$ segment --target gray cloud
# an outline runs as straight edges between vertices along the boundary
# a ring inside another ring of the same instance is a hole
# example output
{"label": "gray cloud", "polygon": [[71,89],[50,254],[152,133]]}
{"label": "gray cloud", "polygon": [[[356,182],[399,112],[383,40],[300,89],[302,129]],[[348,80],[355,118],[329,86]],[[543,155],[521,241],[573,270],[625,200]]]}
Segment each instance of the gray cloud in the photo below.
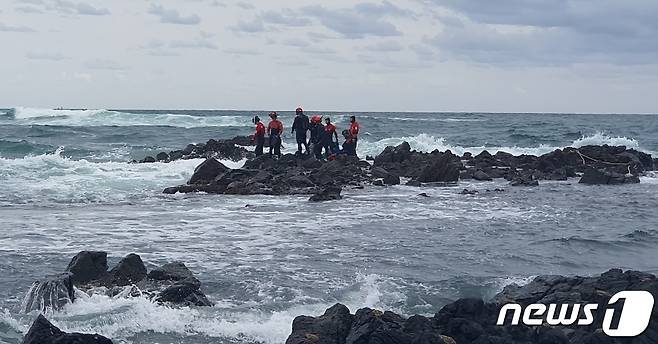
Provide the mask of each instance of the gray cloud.
{"label": "gray cloud", "polygon": [[255,18],[250,21],[245,21],[241,20],[235,25],[229,27],[232,31],[236,32],[253,33],[259,33],[265,31],[265,26],[263,22],[260,18]]}
{"label": "gray cloud", "polygon": [[109,15],[110,11],[105,8],[98,8],[91,5],[87,3],[81,2],[73,2],[65,0],[55,0],[52,6],[56,9],[61,12],[72,14],[87,15]]}
{"label": "gray cloud", "polygon": [[44,12],[42,10],[36,7],[30,6],[19,6],[14,9],[18,12],[24,13],[41,14]]}
{"label": "gray cloud", "polygon": [[519,0],[506,0],[493,2],[481,0],[434,0],[435,4],[448,8],[467,19],[453,18],[441,21],[446,27],[433,41],[445,55],[486,63],[515,63],[553,65],[592,62],[622,64],[654,63],[658,57],[658,21],[656,17],[658,2],[647,0],[639,0],[622,2],[609,0],[592,1],[588,0],[562,0],[558,1],[540,0],[531,2]]}
{"label": "gray cloud", "polygon": [[5,24],[1,22],[0,23],[0,32],[15,32],[26,33],[35,32],[37,31],[33,29],[25,26],[14,26]]}
{"label": "gray cloud", "polygon": [[263,12],[260,17],[264,22],[272,24],[291,26],[293,27],[298,26],[306,26],[311,24],[311,21],[307,18],[301,15],[290,9],[284,9],[280,11],[274,11],[272,10]]}
{"label": "gray cloud", "polygon": [[301,10],[303,14],[317,18],[325,27],[342,35],[347,38],[362,38],[366,36],[397,36],[401,35],[396,26],[382,18],[382,11],[378,11],[368,12],[363,9],[359,10],[354,9],[341,9],[333,10],[320,5],[305,6]]}
{"label": "gray cloud", "polygon": [[149,13],[160,17],[160,21],[163,23],[177,24],[184,25],[197,25],[201,22],[201,18],[196,14],[192,14],[185,16],[180,14],[178,10],[165,8],[161,5],[152,4],[149,10]]}
{"label": "gray cloud", "polygon": [[24,56],[29,59],[36,60],[57,61],[61,61],[70,58],[66,56],[58,53],[38,52],[29,52]]}

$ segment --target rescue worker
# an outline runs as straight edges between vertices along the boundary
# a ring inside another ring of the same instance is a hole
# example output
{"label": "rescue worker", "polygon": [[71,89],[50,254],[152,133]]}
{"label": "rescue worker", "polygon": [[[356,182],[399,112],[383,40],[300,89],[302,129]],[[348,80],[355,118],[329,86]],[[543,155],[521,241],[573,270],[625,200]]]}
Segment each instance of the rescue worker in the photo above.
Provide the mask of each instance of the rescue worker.
{"label": "rescue worker", "polygon": [[302,108],[298,107],[296,110],[296,115],[292,127],[292,133],[295,134],[296,140],[298,147],[297,153],[300,155],[302,154],[302,146],[306,147],[305,148],[306,154],[310,154],[309,150],[309,146],[307,140],[307,132],[309,129],[309,119],[304,113]]}
{"label": "rescue worker", "polygon": [[[324,132],[322,145],[323,145],[325,151],[325,155],[326,159],[336,151],[335,147],[338,143],[338,136],[336,130],[336,126],[330,122],[331,120],[328,116],[325,120]],[[335,141],[333,140],[335,136]]]}
{"label": "rescue worker", "polygon": [[356,120],[355,116],[350,116],[350,125],[349,134],[350,138],[349,143],[350,143],[352,147],[351,148],[352,151],[354,156],[356,156],[356,152],[358,137],[360,126],[358,122]]}
{"label": "rescue worker", "polygon": [[311,117],[310,134],[310,139],[311,149],[315,158],[319,160],[322,159],[322,142],[324,134],[324,127],[322,123],[322,116],[316,115]]}
{"label": "rescue worker", "polygon": [[266,129],[264,125],[258,116],[255,116],[253,121],[256,126],[256,131],[254,135],[254,141],[256,146],[255,150],[255,154],[257,157],[263,155],[263,148],[265,141],[265,137]]}
{"label": "rescue worker", "polygon": [[270,113],[271,120],[268,126],[269,142],[270,148],[269,153],[278,157],[282,156],[281,155],[281,137],[284,128],[282,122],[278,120],[278,115],[275,111]]}

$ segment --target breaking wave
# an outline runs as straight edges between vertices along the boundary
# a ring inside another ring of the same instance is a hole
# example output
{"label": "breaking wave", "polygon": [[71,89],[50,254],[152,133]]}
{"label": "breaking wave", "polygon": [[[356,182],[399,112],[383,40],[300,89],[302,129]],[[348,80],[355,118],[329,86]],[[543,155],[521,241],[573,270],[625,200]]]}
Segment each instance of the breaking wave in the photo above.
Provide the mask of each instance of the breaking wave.
{"label": "breaking wave", "polygon": [[19,107],[10,110],[8,114],[1,115],[0,119],[9,120],[11,124],[28,125],[49,125],[82,127],[87,126],[166,126],[187,128],[208,127],[235,127],[252,126],[247,116],[218,115],[210,116],[198,116],[186,114],[148,113],[150,114],[120,112],[101,109],[95,110],[59,110]]}
{"label": "breaking wave", "polygon": [[[89,203],[120,202],[128,200],[141,194],[147,196],[158,194],[164,187],[183,183],[188,180],[195,167],[203,160],[181,160],[170,163],[136,164],[124,162],[94,162],[86,160],[74,160],[62,155],[63,148],[59,147],[54,153],[31,156],[15,159],[0,158],[0,180],[3,185],[3,192],[0,196],[0,206],[35,203],[42,205],[46,202],[72,204]],[[221,161],[229,167],[240,167],[243,162]]]}

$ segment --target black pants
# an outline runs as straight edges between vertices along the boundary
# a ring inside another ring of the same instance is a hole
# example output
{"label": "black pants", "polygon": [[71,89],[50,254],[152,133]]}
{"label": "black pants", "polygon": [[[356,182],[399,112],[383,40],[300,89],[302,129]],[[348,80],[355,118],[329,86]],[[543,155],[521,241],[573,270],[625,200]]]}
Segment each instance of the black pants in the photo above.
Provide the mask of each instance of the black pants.
{"label": "black pants", "polygon": [[356,150],[357,148],[358,139],[357,137],[353,137],[352,141],[353,143],[353,155],[356,156],[357,156]]}
{"label": "black pants", "polygon": [[306,135],[305,134],[303,135],[298,134],[297,136],[296,134],[296,143],[297,141],[298,149],[297,151],[300,155],[302,152],[302,146],[306,147],[305,148],[305,151],[308,155],[309,153],[309,148]]}
{"label": "black pants", "polygon": [[281,140],[280,136],[276,135],[270,135],[269,142],[270,148],[269,146],[269,151],[270,155],[275,155],[280,157],[281,155]]}
{"label": "black pants", "polygon": [[335,144],[334,142],[325,142],[324,141],[323,146],[325,153],[325,158],[327,158],[333,153],[332,151]]}
{"label": "black pants", "polygon": [[322,159],[322,151],[323,145],[319,142],[315,142],[317,143],[312,143],[313,151],[313,153],[316,159]]}
{"label": "black pants", "polygon": [[263,136],[255,136],[255,145],[256,143],[255,154],[257,156],[259,156],[263,155],[263,149],[265,141],[265,137]]}

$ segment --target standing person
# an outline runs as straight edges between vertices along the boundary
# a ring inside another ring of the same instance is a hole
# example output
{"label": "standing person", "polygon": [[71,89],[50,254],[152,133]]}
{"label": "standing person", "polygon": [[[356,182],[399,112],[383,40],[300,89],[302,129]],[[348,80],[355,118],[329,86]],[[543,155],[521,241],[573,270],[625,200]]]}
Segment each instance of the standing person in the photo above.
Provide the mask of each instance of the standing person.
{"label": "standing person", "polygon": [[256,131],[254,135],[254,141],[256,145],[255,152],[256,156],[262,156],[263,154],[263,148],[265,141],[265,137],[266,129],[264,125],[258,116],[255,116],[253,120],[253,121],[256,126]]}
{"label": "standing person", "polygon": [[311,117],[310,134],[310,142],[312,151],[316,159],[322,159],[322,142],[324,134],[324,127],[322,123],[322,116],[316,115]]}
{"label": "standing person", "polygon": [[[335,125],[331,123],[331,120],[328,116],[325,120],[325,123],[323,139],[323,145],[325,152],[325,157],[327,158],[332,155],[334,150],[334,146],[338,143],[338,138]],[[336,139],[336,141],[333,140],[334,136]]]}
{"label": "standing person", "polygon": [[349,135],[350,139],[349,141],[352,145],[353,151],[352,151],[355,156],[356,156],[356,152],[358,137],[360,126],[358,122],[356,120],[355,116],[350,116],[350,123]]}
{"label": "standing person", "polygon": [[269,155],[275,155],[279,158],[281,155],[281,136],[283,132],[283,126],[282,122],[278,120],[278,114],[275,112],[271,112],[269,116],[270,116],[271,120],[268,126],[269,141],[270,147]]}
{"label": "standing person", "polygon": [[305,148],[306,154],[309,154],[309,146],[307,142],[307,132],[309,129],[309,118],[304,114],[303,109],[300,107],[296,109],[296,115],[292,127],[292,133],[295,134],[296,140],[298,147],[297,153],[301,155],[302,153],[302,146],[306,147]]}

